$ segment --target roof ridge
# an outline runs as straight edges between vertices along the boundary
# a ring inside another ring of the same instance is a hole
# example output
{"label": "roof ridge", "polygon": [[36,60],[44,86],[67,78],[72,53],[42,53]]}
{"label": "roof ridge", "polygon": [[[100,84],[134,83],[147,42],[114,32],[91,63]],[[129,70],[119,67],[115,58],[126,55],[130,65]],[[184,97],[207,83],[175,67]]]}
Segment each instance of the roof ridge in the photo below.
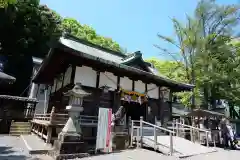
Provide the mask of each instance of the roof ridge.
{"label": "roof ridge", "polygon": [[105,47],[103,47],[99,45],[93,43],[84,39],[80,38],[77,37],[69,33],[65,32],[62,35],[62,37],[68,39],[72,40],[76,42],[82,43],[83,44],[94,48],[97,49],[107,52],[111,54],[116,55],[121,57],[125,57],[127,55],[125,54],[124,53],[112,50]]}

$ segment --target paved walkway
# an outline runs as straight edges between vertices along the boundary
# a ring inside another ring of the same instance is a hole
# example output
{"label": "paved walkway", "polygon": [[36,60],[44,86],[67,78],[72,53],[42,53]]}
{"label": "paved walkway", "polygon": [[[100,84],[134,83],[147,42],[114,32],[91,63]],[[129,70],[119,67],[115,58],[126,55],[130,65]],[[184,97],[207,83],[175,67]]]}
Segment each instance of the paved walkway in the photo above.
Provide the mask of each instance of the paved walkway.
{"label": "paved walkway", "polygon": [[[177,160],[179,159],[175,157],[165,156],[155,152],[142,149],[134,149],[136,150],[132,150],[124,151],[119,153],[104,155],[94,157],[90,157],[79,159],[80,160],[157,160],[161,159],[168,160]],[[235,159],[240,156],[240,151],[230,151],[219,149],[219,151],[217,152],[201,155],[189,157],[190,158],[184,158],[181,160],[220,160]]]}
{"label": "paved walkway", "polygon": [[[8,136],[0,136],[0,160],[52,160],[52,158],[46,155],[29,155],[28,151],[22,139],[23,138],[18,137]],[[79,159],[80,160],[157,160],[161,159],[168,160],[175,160],[179,159],[175,157],[165,156],[161,154],[143,149],[136,149],[132,150],[129,150],[123,151],[119,153],[109,154],[97,156],[90,157]],[[194,156],[192,157],[182,159],[184,160],[220,160],[235,159],[240,156],[240,151],[234,151],[228,150],[218,149],[218,152],[211,153],[203,155]]]}
{"label": "paved walkway", "polygon": [[52,160],[52,158],[48,156],[44,155],[35,155],[33,156],[29,154],[27,149],[21,137],[9,136],[0,136],[0,160]]}
{"label": "paved walkway", "polygon": [[37,136],[35,135],[23,135],[19,136],[21,137],[25,144],[30,154],[36,154],[47,153],[48,151],[54,149],[50,146],[52,145],[47,144],[41,139]]}

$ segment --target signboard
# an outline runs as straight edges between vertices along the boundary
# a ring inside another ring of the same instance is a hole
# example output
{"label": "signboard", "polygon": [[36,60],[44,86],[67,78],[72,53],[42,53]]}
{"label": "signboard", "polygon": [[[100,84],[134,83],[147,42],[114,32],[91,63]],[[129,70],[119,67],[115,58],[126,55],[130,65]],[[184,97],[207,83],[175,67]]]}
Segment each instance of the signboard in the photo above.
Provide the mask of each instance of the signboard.
{"label": "signboard", "polygon": [[98,121],[97,135],[96,146],[96,151],[101,150],[99,151],[108,152],[106,153],[112,152],[112,142],[111,129],[112,113],[112,109],[108,108],[99,108]]}

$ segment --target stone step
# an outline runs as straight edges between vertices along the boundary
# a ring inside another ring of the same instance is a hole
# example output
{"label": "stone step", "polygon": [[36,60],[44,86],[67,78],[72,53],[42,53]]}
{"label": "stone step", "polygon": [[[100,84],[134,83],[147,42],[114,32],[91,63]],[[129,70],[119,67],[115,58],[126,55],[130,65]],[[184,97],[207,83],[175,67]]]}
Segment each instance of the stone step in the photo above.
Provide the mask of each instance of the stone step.
{"label": "stone step", "polygon": [[12,124],[32,124],[29,122],[12,122]]}
{"label": "stone step", "polygon": [[17,136],[22,135],[29,135],[31,132],[31,126],[30,122],[12,122],[10,129],[10,133],[8,134]]}
{"label": "stone step", "polygon": [[10,135],[15,136],[25,135],[29,135],[31,133],[29,132],[10,132]]}
{"label": "stone step", "polygon": [[31,128],[31,126],[25,125],[20,126],[18,125],[11,125],[11,128]]}
{"label": "stone step", "polygon": [[32,125],[27,123],[25,124],[20,124],[12,123],[11,126],[30,126]]}
{"label": "stone step", "polygon": [[32,130],[28,129],[10,129],[10,133],[13,132],[30,132]]}

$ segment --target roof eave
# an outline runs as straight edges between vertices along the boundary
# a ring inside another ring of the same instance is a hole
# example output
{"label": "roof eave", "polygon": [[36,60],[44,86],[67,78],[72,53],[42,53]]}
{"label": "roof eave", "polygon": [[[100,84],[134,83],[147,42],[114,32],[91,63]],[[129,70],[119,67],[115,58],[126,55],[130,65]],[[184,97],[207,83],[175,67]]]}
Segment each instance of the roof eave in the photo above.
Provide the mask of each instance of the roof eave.
{"label": "roof eave", "polygon": [[[134,74],[138,74],[142,76],[142,75],[147,76],[156,81],[161,81],[165,83],[168,83],[167,87],[169,87],[173,88],[173,90],[177,92],[180,91],[189,91],[196,86],[193,85],[181,83],[168,79],[153,74],[136,68],[128,66],[124,64],[120,64],[104,59],[90,55],[87,55],[84,53],[77,51],[70,47],[66,46],[59,41],[58,40],[58,44],[54,47],[61,48],[67,50],[69,54],[71,54],[75,56],[86,58],[91,60],[98,61],[105,64],[118,68],[123,69],[127,71],[133,72]],[[43,61],[36,75],[34,76],[33,81],[33,82],[37,83],[40,81],[38,80],[41,72],[47,68],[45,67],[49,64],[50,60],[54,54],[56,52],[53,52],[53,47],[49,52],[45,59]]]}

